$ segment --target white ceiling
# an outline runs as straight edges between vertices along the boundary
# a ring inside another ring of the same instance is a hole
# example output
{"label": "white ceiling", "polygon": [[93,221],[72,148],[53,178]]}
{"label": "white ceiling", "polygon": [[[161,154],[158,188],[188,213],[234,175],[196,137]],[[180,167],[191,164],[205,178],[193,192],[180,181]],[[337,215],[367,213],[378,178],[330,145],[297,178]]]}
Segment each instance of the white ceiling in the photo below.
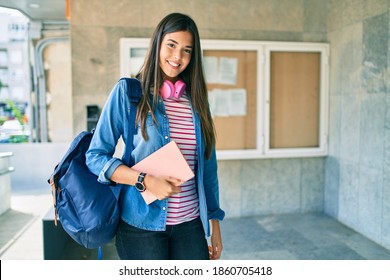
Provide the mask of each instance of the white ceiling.
{"label": "white ceiling", "polygon": [[32,20],[37,21],[66,21],[65,10],[66,0],[0,0],[0,7],[11,8],[17,9]]}

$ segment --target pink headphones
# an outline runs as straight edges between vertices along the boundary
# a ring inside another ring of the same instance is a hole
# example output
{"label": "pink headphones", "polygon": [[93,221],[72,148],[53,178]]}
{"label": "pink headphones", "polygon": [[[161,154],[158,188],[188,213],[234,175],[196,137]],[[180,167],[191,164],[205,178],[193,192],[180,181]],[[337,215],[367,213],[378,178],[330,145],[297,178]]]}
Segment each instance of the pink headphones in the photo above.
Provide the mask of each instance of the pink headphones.
{"label": "pink headphones", "polygon": [[163,99],[171,98],[180,98],[183,93],[184,93],[186,86],[186,85],[183,80],[179,79],[174,84],[170,81],[165,79],[160,89],[160,93]]}

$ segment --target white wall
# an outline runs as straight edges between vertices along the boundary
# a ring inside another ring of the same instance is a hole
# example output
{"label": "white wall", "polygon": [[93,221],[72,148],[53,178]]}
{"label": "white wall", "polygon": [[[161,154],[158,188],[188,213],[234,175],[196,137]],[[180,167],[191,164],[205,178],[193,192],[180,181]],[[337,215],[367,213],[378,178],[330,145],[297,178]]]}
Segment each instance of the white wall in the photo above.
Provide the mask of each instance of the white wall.
{"label": "white wall", "polygon": [[11,152],[14,154],[10,159],[10,165],[16,169],[11,174],[12,192],[45,192],[50,193],[51,189],[47,181],[53,171],[55,166],[62,158],[71,143],[36,143],[14,144],[0,144],[0,152]]}

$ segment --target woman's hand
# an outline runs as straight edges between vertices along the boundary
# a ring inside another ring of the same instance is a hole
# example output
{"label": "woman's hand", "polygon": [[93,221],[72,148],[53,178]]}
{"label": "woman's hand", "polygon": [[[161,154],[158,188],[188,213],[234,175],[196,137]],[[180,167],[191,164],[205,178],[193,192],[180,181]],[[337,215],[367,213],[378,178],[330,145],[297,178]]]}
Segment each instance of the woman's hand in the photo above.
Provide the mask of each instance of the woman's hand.
{"label": "woman's hand", "polygon": [[[168,176],[154,176],[147,173],[144,179],[144,184],[146,188],[150,191],[160,200],[164,199],[180,192],[181,190],[180,185],[185,182],[181,180]],[[122,184],[134,185],[137,181],[140,172],[130,168],[122,164],[123,165],[118,166],[112,175],[111,180],[117,183]]]}
{"label": "woman's hand", "polygon": [[220,258],[221,257],[222,249],[223,249],[222,242],[220,227],[220,225],[218,220],[211,220],[212,231],[211,240],[211,246],[209,246],[209,252],[210,260],[216,260]]}
{"label": "woman's hand", "polygon": [[170,197],[170,196],[181,192],[181,190],[180,185],[184,182],[181,180],[168,176],[153,176],[148,174],[145,176],[144,183],[146,188],[160,200]]}

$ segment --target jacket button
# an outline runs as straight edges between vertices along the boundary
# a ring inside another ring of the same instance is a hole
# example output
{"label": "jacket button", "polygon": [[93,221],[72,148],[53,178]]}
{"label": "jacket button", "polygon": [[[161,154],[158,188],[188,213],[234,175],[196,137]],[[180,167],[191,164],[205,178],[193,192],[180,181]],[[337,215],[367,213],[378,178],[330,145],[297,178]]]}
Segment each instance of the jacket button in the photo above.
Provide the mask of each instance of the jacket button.
{"label": "jacket button", "polygon": [[163,137],[166,139],[168,139],[168,136]]}
{"label": "jacket button", "polygon": [[165,211],[166,209],[166,207],[164,207],[161,209]]}

